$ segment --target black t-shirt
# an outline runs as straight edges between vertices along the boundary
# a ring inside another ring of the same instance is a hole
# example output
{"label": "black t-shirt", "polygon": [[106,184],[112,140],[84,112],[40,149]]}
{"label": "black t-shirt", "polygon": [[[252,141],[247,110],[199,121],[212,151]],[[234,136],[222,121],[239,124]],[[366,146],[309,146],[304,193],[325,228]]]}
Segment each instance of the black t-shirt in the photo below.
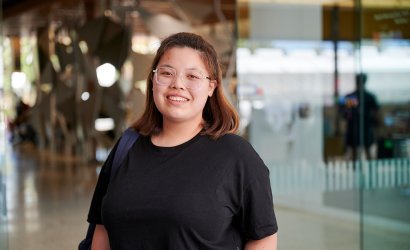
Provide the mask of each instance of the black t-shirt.
{"label": "black t-shirt", "polygon": [[260,239],[273,234],[277,231],[277,225],[273,205],[268,169],[249,143],[238,135],[229,134],[215,140],[203,135],[198,135],[187,142],[174,147],[160,147],[153,145],[149,137],[140,136],[128,155],[116,173],[110,178],[110,169],[114,155],[110,154],[101,171],[87,221],[104,225],[108,232],[111,249],[177,250],[212,249],[235,250],[242,249],[247,240]]}
{"label": "black t-shirt", "polygon": [[[363,100],[363,113],[360,112],[360,108],[361,96],[358,91],[354,91],[353,93],[349,94],[345,97],[345,104],[343,108],[344,116],[347,120],[347,124],[346,141],[347,145],[357,147],[355,146],[363,145],[367,147],[374,143],[375,137],[374,133],[374,129],[377,125],[377,113],[379,109],[379,105],[375,96],[371,93],[365,90],[362,96]],[[363,127],[359,126],[362,121],[363,123]],[[360,119],[362,116],[363,120]]]}

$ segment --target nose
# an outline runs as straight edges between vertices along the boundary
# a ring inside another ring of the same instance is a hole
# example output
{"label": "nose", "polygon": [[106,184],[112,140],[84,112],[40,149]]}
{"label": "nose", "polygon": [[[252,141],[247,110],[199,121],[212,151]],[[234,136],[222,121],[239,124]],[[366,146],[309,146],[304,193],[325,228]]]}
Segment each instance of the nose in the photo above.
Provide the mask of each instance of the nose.
{"label": "nose", "polygon": [[169,86],[172,88],[180,89],[184,89],[186,88],[185,85],[183,78],[183,74],[176,74],[175,78],[171,85]]}

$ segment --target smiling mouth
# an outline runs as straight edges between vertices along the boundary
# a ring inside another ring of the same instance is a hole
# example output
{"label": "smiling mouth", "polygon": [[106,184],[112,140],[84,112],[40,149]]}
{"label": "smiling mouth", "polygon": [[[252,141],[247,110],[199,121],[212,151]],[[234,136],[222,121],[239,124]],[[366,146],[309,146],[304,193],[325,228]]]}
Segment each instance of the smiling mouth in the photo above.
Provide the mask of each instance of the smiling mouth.
{"label": "smiling mouth", "polygon": [[167,98],[172,101],[180,102],[184,102],[188,101],[188,99],[183,97],[177,96],[168,96]]}

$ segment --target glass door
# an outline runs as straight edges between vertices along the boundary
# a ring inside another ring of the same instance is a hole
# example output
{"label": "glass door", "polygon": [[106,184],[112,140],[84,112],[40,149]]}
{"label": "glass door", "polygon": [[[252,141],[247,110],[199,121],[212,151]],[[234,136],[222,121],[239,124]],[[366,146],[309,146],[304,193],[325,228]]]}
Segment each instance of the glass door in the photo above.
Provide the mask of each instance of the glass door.
{"label": "glass door", "polygon": [[[362,149],[361,167],[362,179],[361,205],[362,209],[362,250],[378,250],[387,249],[391,250],[408,249],[410,245],[410,183],[410,31],[410,3],[406,1],[378,1],[362,0],[360,7],[361,28],[360,33],[360,51],[357,58],[360,63],[360,71],[367,75],[365,86],[359,93],[364,101],[361,104],[360,130]],[[366,151],[370,152],[370,158],[366,157]],[[375,104],[370,104],[372,99],[376,100]]]}

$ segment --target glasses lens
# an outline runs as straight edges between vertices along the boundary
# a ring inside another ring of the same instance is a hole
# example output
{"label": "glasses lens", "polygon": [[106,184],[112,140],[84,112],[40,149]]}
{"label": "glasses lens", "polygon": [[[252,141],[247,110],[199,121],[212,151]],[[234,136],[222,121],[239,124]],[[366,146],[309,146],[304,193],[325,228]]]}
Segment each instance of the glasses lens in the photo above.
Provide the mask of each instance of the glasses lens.
{"label": "glasses lens", "polygon": [[173,81],[175,77],[176,73],[175,69],[165,67],[163,68],[158,68],[156,74],[157,79],[157,83],[161,85],[170,85]]}
{"label": "glasses lens", "polygon": [[187,88],[195,89],[198,88],[203,81],[204,79],[203,73],[201,71],[197,70],[186,70],[184,76],[184,81],[186,85]]}

